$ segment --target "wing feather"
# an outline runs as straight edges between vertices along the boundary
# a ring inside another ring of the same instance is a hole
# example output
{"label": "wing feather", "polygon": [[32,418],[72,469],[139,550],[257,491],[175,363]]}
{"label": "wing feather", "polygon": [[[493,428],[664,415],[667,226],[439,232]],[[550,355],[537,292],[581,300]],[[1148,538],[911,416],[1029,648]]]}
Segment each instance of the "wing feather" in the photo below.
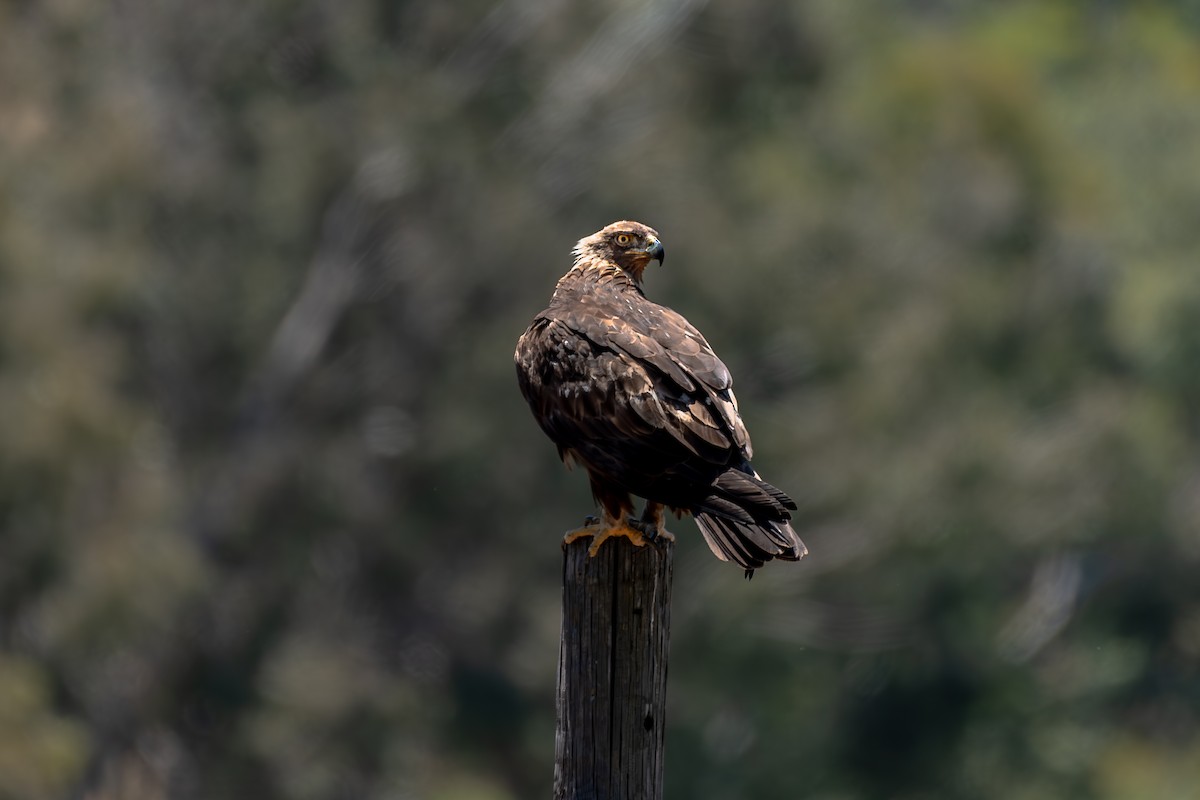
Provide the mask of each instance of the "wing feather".
{"label": "wing feather", "polygon": [[737,451],[740,457],[747,459],[753,456],[749,436],[737,410],[730,373],[701,334],[679,314],[638,295],[636,305],[632,299],[620,315],[617,309],[579,303],[559,313],[562,324],[597,346],[623,357],[626,366],[638,365],[653,383],[653,391],[665,413],[661,417],[653,403],[642,402],[633,407],[636,414],[648,422],[659,425],[692,454],[702,455],[700,448],[705,445],[725,451],[716,460],[729,461],[729,451]]}

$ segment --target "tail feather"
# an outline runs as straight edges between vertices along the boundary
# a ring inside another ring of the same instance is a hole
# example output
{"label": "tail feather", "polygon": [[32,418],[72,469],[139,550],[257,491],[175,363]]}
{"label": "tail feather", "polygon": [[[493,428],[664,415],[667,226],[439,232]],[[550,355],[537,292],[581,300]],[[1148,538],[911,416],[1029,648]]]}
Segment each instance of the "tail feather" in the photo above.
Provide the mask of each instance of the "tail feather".
{"label": "tail feather", "polygon": [[748,570],[760,568],[768,561],[775,558],[783,560],[796,561],[804,557],[808,550],[788,522],[745,523],[704,512],[695,515],[696,522],[714,555],[723,561],[731,561]]}
{"label": "tail feather", "polygon": [[786,494],[751,471],[732,469],[722,474],[711,486],[710,494],[693,509],[695,519],[712,552],[721,560],[732,561],[747,570],[747,576],[773,558],[796,561],[807,555],[807,549],[790,524],[790,511],[797,508],[796,503]]}
{"label": "tail feather", "polygon": [[792,527],[790,511],[796,510],[796,502],[749,469],[749,465],[744,469],[728,469],[715,480],[706,497],[692,509],[696,523],[716,558],[734,563],[746,570],[746,578],[772,558],[798,562],[809,552]]}
{"label": "tail feather", "polygon": [[770,557],[760,550],[755,553],[751,551],[749,541],[738,532],[739,523],[706,514],[698,514],[695,519],[710,549],[716,557],[724,561],[731,561],[746,569],[752,570],[763,566],[765,562],[763,556]]}
{"label": "tail feather", "polygon": [[756,473],[749,473],[731,468],[718,477],[711,487],[713,494],[727,499],[753,513],[762,512],[771,517],[779,516],[783,510],[797,510],[797,504],[783,491],[761,479]]}
{"label": "tail feather", "polygon": [[755,520],[751,514],[739,506],[730,501],[720,497],[710,496],[703,501],[698,510],[723,518],[748,524],[753,524]]}
{"label": "tail feather", "polygon": [[784,507],[790,510],[797,510],[798,506],[794,500],[780,489],[764,481],[755,474],[754,476],[760,484],[761,488],[769,494]]}
{"label": "tail feather", "polygon": [[774,544],[786,551],[795,550],[795,544],[799,539],[791,527],[790,522],[784,522],[781,528],[780,523],[770,522],[760,527]]}

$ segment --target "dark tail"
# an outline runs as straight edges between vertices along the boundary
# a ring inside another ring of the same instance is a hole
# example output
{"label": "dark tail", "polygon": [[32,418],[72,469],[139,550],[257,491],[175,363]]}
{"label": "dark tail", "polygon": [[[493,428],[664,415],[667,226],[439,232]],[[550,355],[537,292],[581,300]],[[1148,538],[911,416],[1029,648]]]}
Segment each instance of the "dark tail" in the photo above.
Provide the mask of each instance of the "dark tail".
{"label": "dark tail", "polygon": [[755,570],[774,558],[795,561],[807,555],[807,549],[790,524],[790,512],[798,507],[785,493],[764,481],[755,473],[747,473],[740,470],[728,470],[713,483],[710,495],[693,510],[694,517],[712,552],[721,560],[734,562],[746,570],[748,579]]}

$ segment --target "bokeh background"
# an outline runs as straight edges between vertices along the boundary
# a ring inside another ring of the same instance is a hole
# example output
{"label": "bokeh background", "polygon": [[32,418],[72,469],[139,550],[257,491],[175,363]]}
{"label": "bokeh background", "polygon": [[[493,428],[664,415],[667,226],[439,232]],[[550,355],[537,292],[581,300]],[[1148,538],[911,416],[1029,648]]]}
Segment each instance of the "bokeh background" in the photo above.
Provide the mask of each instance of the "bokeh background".
{"label": "bokeh background", "polygon": [[1200,786],[1200,4],[1192,2],[726,0],[268,1],[43,0],[0,4],[0,798],[487,800],[550,796],[562,533],[592,509],[584,475],[564,471],[520,399],[510,358],[515,341],[570,263],[572,243],[617,218],[638,218],[661,231],[670,257],[647,275],[647,293],[685,313],[731,366],[762,473],[797,497],[809,560],[766,567],[750,582],[711,556],[689,520],[678,524],[666,782],[672,800],[937,798],[1177,800]]}

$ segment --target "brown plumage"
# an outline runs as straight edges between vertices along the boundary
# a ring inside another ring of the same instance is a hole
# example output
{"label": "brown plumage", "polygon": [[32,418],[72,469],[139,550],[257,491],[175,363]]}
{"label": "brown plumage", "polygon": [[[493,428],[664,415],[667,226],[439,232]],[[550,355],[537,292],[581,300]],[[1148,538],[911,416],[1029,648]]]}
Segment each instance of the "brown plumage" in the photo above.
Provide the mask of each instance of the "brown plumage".
{"label": "brown plumage", "polygon": [[[656,231],[637,222],[619,221],[580,241],[574,250],[575,264],[558,282],[548,308],[538,315],[516,345],[515,359],[520,387],[540,426],[557,446],[561,459],[586,467],[595,499],[605,512],[604,526],[634,537],[631,527],[652,535],[661,531],[662,506],[693,515],[714,554],[751,572],[773,558],[797,560],[808,552],[788,521],[796,505],[785,493],[762,480],[750,465],[751,442],[737,409],[730,373],[701,334],[679,314],[646,298],[641,287],[643,271],[651,260],[663,261],[664,251]],[[648,500],[641,521],[631,520],[632,494]]]}

